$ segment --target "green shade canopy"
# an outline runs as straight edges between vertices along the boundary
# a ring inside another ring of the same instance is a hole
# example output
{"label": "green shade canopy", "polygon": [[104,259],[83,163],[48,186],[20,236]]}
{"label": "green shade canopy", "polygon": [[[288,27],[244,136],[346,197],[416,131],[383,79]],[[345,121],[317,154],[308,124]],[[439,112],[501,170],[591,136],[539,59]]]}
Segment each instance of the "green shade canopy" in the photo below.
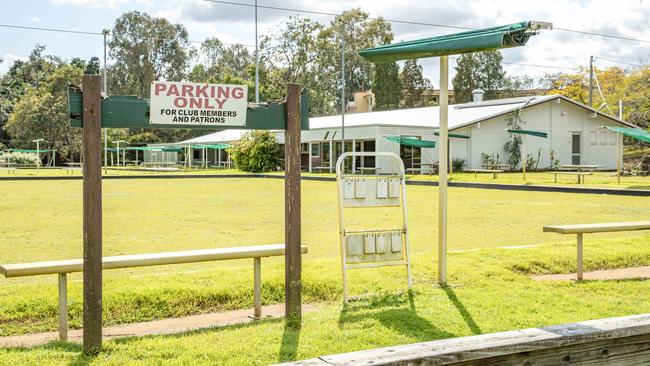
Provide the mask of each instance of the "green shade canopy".
{"label": "green shade canopy", "polygon": [[[448,133],[448,137],[450,138],[454,138],[469,139],[470,137],[471,136],[460,134]],[[433,133],[437,136],[439,136],[439,132],[435,132]]]}
{"label": "green shade canopy", "polygon": [[423,148],[433,148],[437,145],[434,141],[424,140],[417,139],[417,138],[401,136],[387,136],[386,139],[400,144],[401,145]]}
{"label": "green shade canopy", "polygon": [[231,147],[227,144],[210,144],[206,145],[192,145],[188,146],[191,148],[200,149],[225,149]]}
{"label": "green shade canopy", "polygon": [[531,130],[519,129],[508,129],[507,131],[511,133],[529,135],[543,138],[547,138],[548,134],[544,132]]}
{"label": "green shade canopy", "polygon": [[12,152],[29,153],[39,153],[52,152],[57,150],[39,150],[21,149],[10,149],[8,150]]}
{"label": "green shade canopy", "polygon": [[631,137],[644,142],[650,143],[650,132],[642,129],[635,128],[615,127],[611,127],[605,126],[606,129],[622,134],[626,136]]}
{"label": "green shade canopy", "polygon": [[[531,35],[536,34],[536,30],[540,28],[540,23],[527,21],[517,23],[481,29],[446,35],[380,46],[364,50],[358,53],[370,62],[379,63],[392,62],[401,60],[459,54],[522,46],[526,44]],[[548,25],[541,25],[542,28]]]}

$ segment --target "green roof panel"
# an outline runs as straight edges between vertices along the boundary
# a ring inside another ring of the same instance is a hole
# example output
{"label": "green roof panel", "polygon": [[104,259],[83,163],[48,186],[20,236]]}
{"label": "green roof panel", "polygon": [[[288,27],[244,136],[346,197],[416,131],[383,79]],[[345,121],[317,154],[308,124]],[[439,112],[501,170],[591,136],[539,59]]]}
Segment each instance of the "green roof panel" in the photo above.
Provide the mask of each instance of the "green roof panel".
{"label": "green roof panel", "polygon": [[547,138],[549,135],[545,132],[531,130],[519,129],[508,129],[507,131],[511,133],[529,135],[543,138]]}
{"label": "green roof panel", "polygon": [[526,44],[530,37],[535,34],[537,27],[530,20],[506,25],[474,30],[416,40],[379,46],[361,51],[359,54],[370,62],[381,63],[410,59],[442,56],[492,50],[522,46]]}
{"label": "green roof panel", "polygon": [[606,126],[607,129],[615,132],[620,133],[626,136],[631,137],[644,142],[650,143],[650,132],[642,129],[636,128],[614,127],[610,127]]}
{"label": "green roof panel", "polygon": [[401,145],[414,147],[425,148],[434,148],[436,145],[435,141],[423,140],[418,139],[413,137],[399,136],[387,136],[386,139],[400,144]]}

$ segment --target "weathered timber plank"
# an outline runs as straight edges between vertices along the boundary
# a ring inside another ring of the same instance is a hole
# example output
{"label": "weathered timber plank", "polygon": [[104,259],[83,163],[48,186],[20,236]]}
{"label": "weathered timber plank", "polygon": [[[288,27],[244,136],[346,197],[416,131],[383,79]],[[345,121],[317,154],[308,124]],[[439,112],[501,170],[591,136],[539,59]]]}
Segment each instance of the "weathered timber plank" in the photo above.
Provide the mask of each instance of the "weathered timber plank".
{"label": "weathered timber plank", "polygon": [[591,365],[650,365],[650,314],[602,319],[540,328],[536,328],[410,344],[336,355],[323,356],[318,358],[286,364],[295,366],[318,365],[424,365],[428,366],[439,365],[474,366],[481,365],[519,365],[540,366],[568,364],[584,366]]}

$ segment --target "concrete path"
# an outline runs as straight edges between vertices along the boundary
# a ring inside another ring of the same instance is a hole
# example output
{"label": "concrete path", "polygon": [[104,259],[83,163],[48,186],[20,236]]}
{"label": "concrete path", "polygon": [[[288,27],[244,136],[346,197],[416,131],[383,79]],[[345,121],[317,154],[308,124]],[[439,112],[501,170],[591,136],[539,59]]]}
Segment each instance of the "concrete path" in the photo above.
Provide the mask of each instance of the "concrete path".
{"label": "concrete path", "polygon": [[[103,328],[103,338],[106,340],[115,338],[126,337],[181,333],[194,330],[237,324],[249,323],[255,320],[250,317],[253,313],[252,309],[245,309],[225,312],[204,314],[179,318],[174,318],[138,323],[107,327]],[[0,337],[0,347],[28,347],[47,343],[58,339],[58,332],[43,333],[4,337]],[[284,316],[284,304],[269,305],[262,308],[263,319],[276,319]],[[69,341],[81,343],[82,339],[82,330],[69,330]],[[308,304],[303,304],[303,313],[314,311],[315,307]]]}
{"label": "concrete path", "polygon": [[[583,280],[610,280],[629,279],[650,278],[650,266],[643,266],[641,267],[634,267],[609,270],[603,270],[583,273]],[[537,281],[561,281],[576,280],[577,276],[574,272],[570,274],[559,274],[545,275],[531,276],[531,278]]]}

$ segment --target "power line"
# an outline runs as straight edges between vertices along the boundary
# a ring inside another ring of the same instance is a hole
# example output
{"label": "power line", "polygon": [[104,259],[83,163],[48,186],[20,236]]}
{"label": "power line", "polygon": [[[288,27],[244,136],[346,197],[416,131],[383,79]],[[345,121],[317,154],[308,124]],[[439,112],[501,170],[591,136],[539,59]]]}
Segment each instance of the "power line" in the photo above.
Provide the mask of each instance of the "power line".
{"label": "power line", "polygon": [[[414,21],[402,20],[378,17],[368,17],[368,19],[375,20],[382,19],[389,22],[394,23],[429,26],[465,30],[472,30],[477,28],[442,24]],[[311,10],[265,5],[257,5],[258,8],[273,10],[320,15],[335,17],[343,14],[335,13]],[[202,0],[208,2],[229,5],[248,7],[255,8],[254,4],[243,3],[221,0]]]}
{"label": "power line", "polygon": [[616,63],[617,63],[630,66],[638,67],[642,67],[644,65],[639,64],[631,63],[614,59],[609,58],[600,56],[595,56],[596,59],[601,59]]}
{"label": "power line", "polygon": [[650,45],[650,40],[641,39],[624,36],[612,35],[600,33],[586,31],[569,29],[565,28],[555,27],[552,29],[567,32],[575,33],[579,34],[596,36],[616,39],[630,41],[645,43],[649,43]]}
{"label": "power line", "polygon": [[[464,30],[474,30],[479,28],[435,23],[412,21],[400,19],[396,19],[376,17],[368,17],[368,19],[375,20],[382,19],[388,22],[402,24],[417,25]],[[565,28],[555,27],[552,29],[567,32],[609,38],[646,43],[650,43],[650,40],[614,35]],[[291,12],[330,16],[336,17],[342,15],[341,13],[335,13],[312,10],[263,5],[257,5],[258,8]],[[212,3],[248,7],[255,7],[254,4],[243,3],[223,0],[203,0],[203,1]]]}
{"label": "power line", "polygon": [[[42,27],[26,26],[7,24],[0,24],[0,28],[31,30],[65,33],[80,34],[86,35],[103,36],[103,33],[99,32],[83,31],[66,29],[56,28],[46,28]],[[246,47],[254,47],[253,45],[237,43],[231,43],[221,42],[223,45],[230,46],[240,45]],[[169,38],[157,37],[141,37],[145,39],[158,40],[165,40]],[[203,41],[195,40],[188,40],[188,42],[193,43],[203,43]],[[109,34],[108,36],[113,36]]]}

